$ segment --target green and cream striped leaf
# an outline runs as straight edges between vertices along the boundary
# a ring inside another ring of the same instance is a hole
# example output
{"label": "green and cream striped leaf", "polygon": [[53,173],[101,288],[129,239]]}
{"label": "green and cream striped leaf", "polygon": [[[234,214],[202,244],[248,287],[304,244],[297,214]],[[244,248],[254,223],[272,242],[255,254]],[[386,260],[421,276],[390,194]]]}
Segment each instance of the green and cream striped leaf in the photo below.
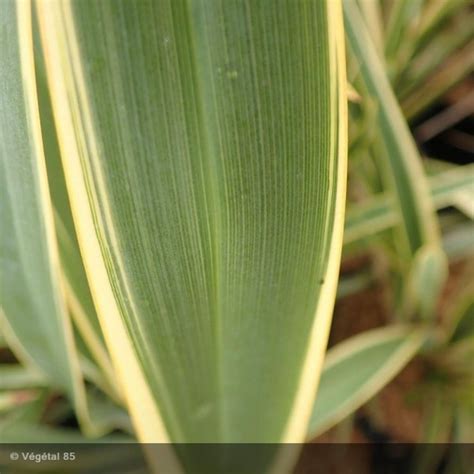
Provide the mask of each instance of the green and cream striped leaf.
{"label": "green and cream striped leaf", "polygon": [[19,364],[2,364],[0,367],[0,390],[17,390],[31,388],[43,387],[47,385],[48,381],[39,371],[29,367],[24,367]]}
{"label": "green and cream striped leaf", "polygon": [[382,12],[381,6],[379,0],[358,0],[358,4],[360,8],[368,29],[375,44],[381,54],[383,54],[384,44],[384,40]]}
{"label": "green and cream striped leaf", "polygon": [[446,254],[440,251],[438,246],[427,244],[419,249],[414,255],[412,267],[407,277],[406,288],[407,289],[403,303],[402,312],[405,314],[412,315],[416,313],[418,318],[425,320],[433,319],[440,295],[448,275],[448,263]]}
{"label": "green and cream striped leaf", "polygon": [[472,26],[474,19],[474,15],[465,13],[456,25],[455,35],[452,29],[448,29],[436,35],[426,48],[411,60],[407,62],[404,69],[400,74],[396,87],[397,95],[402,102],[408,98],[411,94],[417,94],[417,91],[423,90],[426,82],[430,80],[430,76],[438,73],[439,69],[444,67],[445,63],[450,63],[450,58],[456,55],[458,51],[464,49],[467,44],[471,43],[472,48],[474,36],[474,29]]}
{"label": "green and cream striped leaf", "polygon": [[314,438],[333,426],[355,411],[370,399],[399,373],[418,351],[426,340],[429,334],[427,330],[413,327],[400,325],[381,328],[373,330],[354,336],[330,349],[325,360],[322,376],[308,431],[308,439]]}
{"label": "green and cream striped leaf", "polygon": [[39,1],[38,10],[48,78],[66,179],[81,252],[106,341],[122,381],[139,438],[143,441],[301,441],[305,434],[322,362],[334,300],[341,247],[346,173],[346,108],[342,18],[339,2],[271,2],[175,1],[86,1]]}
{"label": "green and cream striped leaf", "polygon": [[453,54],[425,80],[422,87],[417,88],[401,99],[401,107],[406,118],[411,121],[427,109],[448,91],[453,87],[471,74],[474,69],[474,41],[472,38],[460,49]]}
{"label": "green and cream striped leaf", "polygon": [[[424,7],[418,28],[415,29],[414,37],[408,46],[411,52],[411,55],[415,55],[421,51],[427,45],[433,42],[433,37],[437,38],[444,28],[445,23],[454,16],[460,14],[472,18],[472,12],[469,0],[439,0],[430,2]],[[454,36],[458,33],[456,29]]]}
{"label": "green and cream striped leaf", "polygon": [[470,256],[474,255],[474,249],[472,243],[472,237],[474,234],[474,221],[467,221],[459,224],[452,228],[450,228],[443,234],[443,247],[451,262]]}
{"label": "green and cream striped leaf", "polygon": [[[384,195],[372,197],[368,202],[350,206],[346,216],[344,238],[344,243],[349,244],[397,225],[399,221],[395,203],[391,202],[390,196]],[[429,178],[429,184],[431,192],[431,198],[436,209],[439,210],[448,206],[458,207],[461,212],[465,212],[467,216],[474,209],[474,205],[469,206],[469,196],[474,190],[474,165],[467,165],[447,169],[439,172]],[[460,206],[460,200],[468,205]]]}
{"label": "green and cream striped leaf", "polygon": [[46,80],[44,67],[44,59],[40,41],[37,20],[34,16],[33,21],[33,33],[35,60],[35,67],[42,136],[45,153],[49,187],[54,211],[54,218],[60,258],[63,284],[67,305],[78,334],[78,348],[81,353],[96,364],[102,372],[100,376],[102,385],[106,385],[114,398],[119,399],[121,395],[116,387],[114,373],[101,331],[90,292],[77,240],[64,178],[49,92]]}
{"label": "green and cream striped leaf", "polygon": [[[411,80],[406,75],[409,69],[418,63],[419,59],[427,50],[431,49],[439,55],[439,61],[444,61],[446,57],[444,52],[445,44],[451,42],[453,37],[462,36],[462,21],[467,20],[472,24],[472,14],[467,0],[445,0],[429,2],[418,2],[411,0],[407,2],[401,1],[396,3],[404,3],[409,7],[404,9],[408,13],[397,32],[397,42],[392,42],[394,49],[388,59],[391,66],[391,72],[392,84],[397,91],[403,82],[410,84]],[[418,15],[414,17],[413,6],[418,3]],[[420,88],[420,82],[413,87]]]}
{"label": "green and cream striped leaf", "polygon": [[3,62],[9,66],[0,68],[0,108],[1,198],[0,205],[2,229],[1,238],[1,295],[2,321],[16,334],[21,333],[32,358],[41,369],[55,379],[59,385],[73,393],[72,363],[68,356],[71,333],[67,320],[65,307],[58,281],[58,265],[53,223],[41,136],[32,51],[31,14],[29,3],[9,0],[2,4],[1,28],[1,47]]}
{"label": "green and cream striped leaf", "polygon": [[45,160],[35,75],[31,3],[27,1],[18,2],[8,0],[2,4],[1,33],[1,49],[5,65],[0,72],[0,135],[1,197],[0,208],[2,231],[0,245],[0,273],[1,279],[0,310],[0,324],[9,346],[26,367],[36,370],[45,376],[51,386],[64,391],[73,402],[82,428],[87,435],[96,436],[104,432],[108,427],[96,425],[89,417],[86,395],[71,323],[69,317],[63,283]]}
{"label": "green and cream striped leaf", "polygon": [[344,14],[347,36],[351,51],[359,62],[361,78],[368,92],[378,102],[378,112],[377,117],[381,149],[380,162],[386,169],[386,178],[390,184],[404,230],[403,235],[406,241],[408,251],[411,256],[425,243],[439,243],[439,230],[437,226],[433,204],[430,196],[428,184],[422,168],[421,159],[386,75],[383,66],[365,26],[356,3],[351,0],[344,0]]}
{"label": "green and cream striped leaf", "polygon": [[[434,285],[414,295],[411,291],[416,285],[407,286],[404,280],[423,273],[424,268],[417,268],[424,265],[425,260],[418,255],[430,254],[430,262],[436,262],[435,266],[441,270],[441,275],[446,275],[447,258],[442,248],[438,223],[428,184],[417,148],[389,82],[382,63],[360,14],[357,4],[351,0],[344,0],[344,15],[348,41],[352,53],[359,63],[360,69],[360,79],[370,96],[377,101],[378,107],[377,119],[378,131],[372,146],[372,153],[380,168],[380,173],[396,204],[397,218],[402,225],[395,227],[393,241],[398,255],[397,262],[400,268],[400,280],[397,312],[402,316],[408,316],[403,312],[403,308],[426,308],[432,308],[431,302],[426,300],[442,288],[444,281],[425,280]],[[408,10],[417,5],[407,5]]]}
{"label": "green and cream striped leaf", "polygon": [[35,400],[38,399],[39,395],[37,391],[33,390],[27,390],[22,389],[18,390],[4,390],[0,391],[0,416],[2,419],[10,413],[15,410],[22,408],[23,405],[30,403]]}
{"label": "green and cream striped leaf", "polygon": [[410,35],[411,31],[418,22],[422,13],[424,0],[398,0],[392,3],[386,27],[384,50],[389,67],[403,54],[406,48],[410,48],[410,44],[403,40]]}
{"label": "green and cream striped leaf", "polygon": [[[55,428],[35,423],[27,422],[13,418],[0,421],[0,436],[2,440],[2,447],[0,447],[0,460],[6,457],[4,451],[8,448],[8,444],[69,444],[92,443],[96,446],[107,443],[113,444],[118,443],[130,443],[134,442],[133,438],[119,434],[111,434],[102,438],[93,440],[84,436],[80,431],[71,429]],[[123,447],[114,447],[115,455],[117,455]],[[69,472],[66,466],[62,466],[61,472]],[[95,451],[95,460],[97,464],[98,451]],[[31,467],[31,461],[29,461],[26,467]],[[59,467],[52,463],[50,467]],[[46,470],[46,465],[42,467]]]}
{"label": "green and cream striped leaf", "polygon": [[52,384],[66,391],[75,401],[78,408],[83,403],[79,367],[73,346],[73,337],[59,280],[59,262],[54,232],[53,216],[50,202],[42,142],[35,82],[30,3],[7,0],[2,5],[0,46],[5,67],[0,68],[0,121],[1,195],[0,206],[2,230],[0,243],[1,275],[0,318],[4,334],[13,350],[46,375]]}

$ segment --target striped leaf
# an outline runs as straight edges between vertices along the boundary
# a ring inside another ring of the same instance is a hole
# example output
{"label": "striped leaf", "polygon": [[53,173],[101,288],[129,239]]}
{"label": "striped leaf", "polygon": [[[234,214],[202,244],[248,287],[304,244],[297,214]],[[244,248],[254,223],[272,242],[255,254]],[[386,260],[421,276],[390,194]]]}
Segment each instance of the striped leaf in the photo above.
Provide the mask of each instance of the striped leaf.
{"label": "striped leaf", "polygon": [[[399,223],[399,215],[396,211],[396,207],[386,195],[375,196],[365,203],[353,205],[349,208],[346,216],[344,238],[344,243],[348,244],[367,237],[396,225]],[[450,206],[458,207],[460,199],[474,191],[474,165],[467,165],[461,167],[457,166],[437,173],[429,178],[429,182],[433,204],[437,210]],[[459,210],[464,211],[464,207],[459,206]]]}
{"label": "striped leaf", "polygon": [[16,390],[30,388],[43,387],[47,385],[47,380],[37,371],[31,368],[25,368],[18,364],[2,364],[0,367],[0,390]]}
{"label": "striped leaf", "polygon": [[0,218],[2,229],[0,244],[0,326],[9,346],[28,369],[44,376],[48,385],[65,393],[73,403],[79,423],[85,435],[93,437],[99,436],[112,428],[107,420],[91,419],[81,366],[81,358],[76,345],[68,308],[69,304],[60,261],[53,208],[50,195],[39,107],[39,100],[35,72],[35,65],[31,2],[8,0],[2,6],[0,46],[6,66],[0,70],[0,194]]}
{"label": "striped leaf", "polygon": [[339,422],[359,408],[371,398],[393,378],[397,375],[421,347],[428,334],[426,330],[405,326],[391,326],[366,332],[344,341],[328,351],[325,361],[319,389],[308,431],[308,439],[314,438]]}
{"label": "striped leaf", "polygon": [[75,402],[79,417],[83,418],[85,397],[80,375],[80,370],[59,276],[59,260],[54,231],[53,216],[49,194],[41,135],[34,69],[30,3],[7,0],[2,5],[0,46],[3,60],[8,66],[0,68],[0,213],[2,229],[0,244],[0,274],[1,278],[0,319],[3,332],[17,355],[46,375],[52,385],[65,391]]}
{"label": "striped leaf", "polygon": [[439,231],[436,224],[434,211],[429,192],[428,184],[423,172],[420,156],[384,71],[383,64],[376,51],[356,4],[350,0],[345,0],[344,5],[344,15],[348,41],[352,52],[359,62],[361,77],[368,92],[377,102],[378,110],[377,119],[381,144],[380,160],[384,165],[398,207],[397,211],[403,220],[403,236],[406,241],[409,254],[414,254],[424,243],[436,243],[439,239]]}
{"label": "striped leaf", "polygon": [[302,441],[314,398],[332,312],[341,249],[346,172],[346,108],[342,18],[339,2],[204,1],[52,1],[37,2],[46,68],[68,191],[82,256],[105,339],[123,385],[140,441],[196,441],[253,442]]}
{"label": "striped leaf", "polygon": [[[425,279],[426,283],[432,284],[431,288],[425,288],[413,295],[412,290],[416,285],[407,286],[404,281],[407,277],[413,281],[413,275],[423,275],[425,259],[419,256],[430,254],[430,260],[443,276],[447,274],[447,259],[441,245],[440,234],[434,206],[430,195],[428,183],[422,167],[420,155],[389,82],[381,60],[364,23],[356,3],[351,0],[344,0],[344,16],[348,41],[350,48],[360,67],[360,77],[368,93],[378,103],[377,116],[378,133],[373,146],[386,186],[392,193],[401,225],[395,229],[395,237],[394,242],[399,256],[398,261],[401,267],[400,294],[397,298],[400,306],[395,310],[405,317],[415,317],[415,313],[407,312],[411,309],[423,313],[422,317],[434,319],[434,314],[427,311],[432,309],[432,297],[437,294],[444,284],[442,279]],[[408,10],[415,8],[417,3],[403,2]]]}
{"label": "striped leaf", "polygon": [[83,355],[102,370],[99,376],[101,383],[114,398],[120,399],[121,395],[116,387],[115,376],[109,356],[107,352],[90,292],[77,240],[67,192],[56,133],[49,91],[47,85],[44,68],[44,59],[41,48],[37,22],[34,18],[33,24],[35,57],[35,66],[42,135],[45,152],[47,173],[54,213],[54,220],[58,244],[63,284],[66,302],[70,312],[72,320],[78,332],[78,349]]}

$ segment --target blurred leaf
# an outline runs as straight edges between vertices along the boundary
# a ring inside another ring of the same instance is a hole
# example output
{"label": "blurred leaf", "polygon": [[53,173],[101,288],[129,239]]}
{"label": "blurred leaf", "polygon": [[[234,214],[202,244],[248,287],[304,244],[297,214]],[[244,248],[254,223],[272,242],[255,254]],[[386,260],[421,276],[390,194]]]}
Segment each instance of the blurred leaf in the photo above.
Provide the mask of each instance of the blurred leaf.
{"label": "blurred leaf", "polygon": [[387,168],[386,175],[392,185],[400,216],[403,221],[404,235],[407,241],[408,250],[412,256],[422,246],[427,243],[438,244],[439,236],[435,215],[429,192],[428,184],[424,175],[419,154],[417,149],[386,76],[382,63],[375,50],[371,39],[362,20],[356,4],[350,0],[346,0],[344,4],[345,20],[348,41],[353,53],[360,63],[360,73],[369,93],[377,100],[379,106],[377,115],[383,152],[379,158],[381,163]]}
{"label": "blurred leaf", "polygon": [[402,71],[396,85],[397,96],[402,100],[406,99],[410,94],[424,88],[425,83],[431,75],[437,72],[438,68],[443,67],[443,63],[447,61],[474,38],[474,29],[472,26],[474,19],[471,15],[462,15],[459,24],[456,24],[455,30],[449,29],[439,34],[430,42],[429,47],[425,48],[418,56],[406,62],[404,71]]}
{"label": "blurred leaf", "polygon": [[403,112],[407,119],[412,121],[450,89],[474,71],[474,41],[471,41],[449,58],[442,66],[432,73],[428,79],[424,81],[423,86],[418,88],[402,99],[401,104]]}
{"label": "blurred leaf", "polygon": [[449,228],[443,235],[443,247],[448,256],[450,261],[454,261],[465,258],[470,255],[474,255],[474,248],[472,242],[472,237],[474,234],[474,221],[468,221],[459,224],[452,228]]}
{"label": "blurred leaf", "polygon": [[[357,4],[350,0],[345,0],[344,5],[344,15],[348,41],[351,51],[360,64],[360,80],[365,84],[368,94],[378,102],[377,126],[379,132],[371,148],[374,159],[380,168],[380,173],[397,206],[396,211],[401,225],[394,228],[392,241],[397,254],[392,265],[397,268],[396,303],[395,312],[402,317],[407,316],[406,310],[413,308],[419,309],[425,318],[434,316],[431,305],[431,299],[443,286],[444,282],[441,278],[429,280],[432,285],[425,294],[425,289],[413,284],[407,286],[406,281],[424,274],[424,264],[426,260],[420,256],[428,253],[432,256],[428,261],[437,261],[437,268],[443,268],[439,276],[445,276],[446,257],[442,248],[436,213],[430,194],[427,180],[416,145],[389,83],[385,70],[360,15]],[[417,8],[418,2],[414,2],[406,9]]]}
{"label": "blurred leaf", "polygon": [[389,66],[403,53],[407,43],[405,39],[413,28],[418,24],[422,10],[424,0],[396,0],[392,6],[388,20],[385,33],[385,53]]}
{"label": "blurred leaf", "polygon": [[357,273],[353,275],[341,275],[338,282],[337,294],[337,298],[341,299],[350,295],[358,292],[368,287],[374,280],[373,275],[368,271],[363,271]]}
{"label": "blurred leaf", "polygon": [[329,350],[325,361],[319,389],[308,430],[308,439],[314,438],[339,422],[352,413],[369,400],[393,378],[397,375],[422,346],[429,334],[428,330],[405,326],[395,325],[365,332],[340,343]]}
{"label": "blurred leaf", "polygon": [[2,232],[0,247],[1,296],[0,323],[11,348],[48,376],[51,384],[64,390],[73,398],[80,414],[84,415],[84,394],[70,325],[59,280],[59,265],[41,136],[34,72],[30,2],[3,1],[0,30],[2,58],[9,67],[0,68],[0,190],[1,194],[0,211],[2,226],[8,232]]}
{"label": "blurred leaf", "polygon": [[474,444],[474,402],[471,402],[471,407],[462,407],[460,406],[456,407],[456,411],[454,419],[455,426],[454,433],[454,442],[459,443],[470,444],[470,445]]}
{"label": "blurred leaf", "polygon": [[474,286],[471,281],[471,284],[467,286],[467,291],[465,290],[465,295],[458,296],[457,301],[458,299],[457,307],[453,312],[452,319],[454,322],[452,333],[450,339],[455,342],[465,338],[474,337]]}
{"label": "blurred leaf", "polygon": [[2,420],[0,423],[0,438],[4,447],[11,443],[26,444],[44,443],[45,444],[63,444],[86,443],[94,443],[94,444],[111,442],[115,443],[120,442],[129,442],[133,439],[124,435],[111,435],[97,439],[92,440],[86,437],[77,430],[60,428],[53,428],[35,423],[23,422],[16,420]]}
{"label": "blurred leaf", "polygon": [[379,0],[358,0],[359,6],[366,23],[366,25],[371,35],[373,41],[381,54],[383,54],[384,44],[384,40],[382,16]]}
{"label": "blurred leaf", "polygon": [[9,346],[25,366],[31,367],[45,375],[51,387],[64,391],[73,402],[82,430],[89,436],[99,436],[110,428],[89,417],[85,388],[66,304],[65,292],[61,280],[60,263],[47,177],[39,114],[34,65],[31,5],[29,1],[19,2],[8,0],[4,4],[1,22],[1,46],[4,60],[9,66],[0,70],[0,157],[1,161],[0,190],[2,197],[0,204],[0,214],[2,225],[9,231],[2,233],[0,244],[1,299],[0,322]]}
{"label": "blurred leaf", "polygon": [[[448,443],[450,440],[450,434],[452,429],[453,415],[452,407],[446,404],[442,396],[439,396],[428,402],[425,402],[422,431],[421,439],[427,444],[444,443]],[[427,469],[421,472],[429,472],[429,470]]]}
{"label": "blurred leaf", "polygon": [[453,196],[453,206],[454,206],[472,220],[474,220],[474,182],[472,182],[470,188],[461,190]]}
{"label": "blurred leaf", "polygon": [[54,230],[46,177],[33,70],[32,45],[30,22],[30,10],[28,2],[16,3],[10,0],[3,3],[1,22],[1,37],[2,56],[9,67],[0,69],[0,114],[1,190],[2,194],[1,209],[2,227],[9,232],[2,232],[1,247],[2,309],[8,319],[7,323],[22,339],[36,364],[60,386],[74,393],[74,381],[73,358],[69,355],[72,336],[58,282]]}
{"label": "blurred leaf", "polygon": [[0,415],[4,416],[4,412],[8,412],[11,410],[17,409],[23,405],[31,402],[35,400],[39,397],[38,393],[32,390],[9,390],[5,391],[1,390],[0,393]]}
{"label": "blurred leaf", "polygon": [[439,296],[448,275],[448,263],[446,255],[439,247],[428,244],[419,249],[414,258],[410,273],[409,272],[407,286],[408,290],[404,302],[406,314],[415,313],[423,320],[427,321],[434,318]]}
{"label": "blurred leaf", "polygon": [[[394,203],[391,206],[389,197],[385,195],[375,196],[366,202],[350,206],[347,213],[345,224],[344,243],[348,244],[394,226],[398,223],[398,217]],[[474,187],[474,165],[461,166],[450,167],[430,177],[429,182],[433,204],[437,210],[450,206],[459,206],[459,196],[470,192]]]}
{"label": "blurred leaf", "polygon": [[[443,248],[448,258],[450,263],[453,263],[470,256],[474,255],[474,249],[472,244],[474,231],[474,222],[469,221],[459,223],[454,226],[450,226],[446,231],[443,231],[442,240]],[[368,268],[353,274],[345,275],[341,274],[338,284],[337,297],[340,299],[359,292],[367,288],[376,281],[376,277],[371,270]],[[345,250],[347,255],[353,255],[358,252],[366,252],[366,244],[362,242],[363,244],[348,245]]]}
{"label": "blurred leaf", "polygon": [[5,364],[0,366],[0,390],[9,390],[30,388],[37,387],[44,387],[48,382],[42,374],[31,368],[26,368],[18,364]]}
{"label": "blurred leaf", "polygon": [[[422,50],[426,45],[431,43],[434,36],[438,37],[444,24],[455,14],[461,13],[464,16],[471,17],[473,16],[470,9],[469,0],[434,0],[436,1],[427,2],[422,14],[420,22],[413,39],[409,45],[412,56]],[[456,30],[451,30],[451,34],[455,36],[459,32]],[[409,60],[408,56],[406,59]]]}

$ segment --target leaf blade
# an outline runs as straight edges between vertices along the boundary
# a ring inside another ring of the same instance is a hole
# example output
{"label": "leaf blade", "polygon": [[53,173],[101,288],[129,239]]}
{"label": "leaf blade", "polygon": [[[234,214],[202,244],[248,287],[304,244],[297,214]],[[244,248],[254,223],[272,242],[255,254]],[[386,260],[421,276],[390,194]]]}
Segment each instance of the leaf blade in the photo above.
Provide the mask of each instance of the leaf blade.
{"label": "leaf blade", "polygon": [[[161,3],[160,17],[151,2],[132,9],[130,3],[112,2],[64,4],[52,2],[53,15],[40,5],[40,21],[50,77],[67,181],[87,271],[109,346],[123,370],[125,362],[110,334],[117,329],[138,374],[143,369],[147,382],[140,375],[157,426],[162,426],[151,396],[156,395],[168,430],[148,431],[143,412],[135,415],[143,439],[155,439],[169,431],[173,439],[298,439],[303,435],[304,419],[301,415],[284,433],[300,383],[300,370],[309,353],[321,358],[334,296],[340,248],[337,229],[342,225],[345,172],[345,134],[341,38],[340,11],[330,16],[325,4],[309,4],[301,11],[288,2],[281,5],[290,15],[284,24],[277,11],[269,21],[262,4],[236,4],[227,12],[218,2],[198,3],[191,11],[185,2]],[[298,68],[309,75],[302,89],[299,76],[290,73],[288,50],[290,33],[295,33]],[[243,384],[258,416],[265,419],[257,428],[234,389]],[[269,412],[263,395],[280,389],[278,418]],[[307,124],[296,131],[298,141],[282,131],[304,111]],[[276,325],[292,313],[305,315],[299,323],[288,324],[284,342]],[[309,389],[296,401],[302,411],[309,407],[317,377],[314,370]],[[319,291],[325,295],[316,327],[312,323]],[[318,209],[311,218],[289,212],[301,207]],[[124,53],[122,58],[110,56],[100,44]],[[243,340],[252,348],[252,357],[239,350]],[[151,159],[154,149],[174,159]],[[278,60],[269,62],[267,50],[275,48]],[[338,84],[331,85],[328,71],[337,72]],[[177,369],[186,375],[186,384],[171,373]],[[133,189],[129,204],[124,198],[123,189]],[[145,52],[142,44],[153,45],[155,56]],[[308,343],[307,334],[310,327],[317,339]],[[276,35],[278,21],[288,30]],[[66,87],[76,94],[68,104]],[[328,44],[338,34],[337,50]],[[321,122],[316,131],[310,132],[310,124]],[[277,297],[284,288],[289,301]],[[323,47],[319,55],[314,52],[318,41]],[[282,361],[277,375],[275,355]],[[192,360],[184,348],[193,347]],[[303,176],[303,194],[297,176]],[[279,256],[283,241],[287,251]],[[223,32],[219,17],[229,30]],[[160,363],[167,359],[172,370]],[[160,28],[148,27],[153,20]],[[68,42],[69,51],[59,47]],[[143,268],[152,273],[144,278]],[[168,278],[153,269],[160,268]],[[315,243],[314,233],[322,238]]]}
{"label": "leaf blade", "polygon": [[427,336],[427,331],[401,325],[372,330],[353,337],[339,344],[328,351],[320,387],[309,426],[308,439],[314,438],[336,424],[365,403],[372,397],[401,370],[420,348]]}
{"label": "leaf blade", "polygon": [[1,209],[2,224],[9,232],[2,232],[1,249],[1,274],[2,286],[0,317],[4,332],[10,343],[57,386],[67,391],[70,396],[80,403],[79,370],[73,351],[72,333],[60,287],[58,283],[58,260],[51,206],[49,198],[35,87],[30,3],[7,1],[5,5],[5,13],[2,17],[2,47],[7,67],[2,68],[1,76],[2,90],[0,96],[1,143],[0,147],[2,192]]}
{"label": "leaf blade", "polygon": [[403,220],[404,234],[408,242],[409,253],[413,254],[418,248],[427,243],[439,243],[439,232],[425,177],[422,169],[420,157],[415,144],[387,78],[380,59],[370,38],[357,7],[354,3],[348,0],[344,2],[344,15],[348,41],[356,57],[359,61],[361,76],[369,92],[376,98],[379,105],[378,114],[382,158],[394,190],[394,195],[399,207],[400,216]]}

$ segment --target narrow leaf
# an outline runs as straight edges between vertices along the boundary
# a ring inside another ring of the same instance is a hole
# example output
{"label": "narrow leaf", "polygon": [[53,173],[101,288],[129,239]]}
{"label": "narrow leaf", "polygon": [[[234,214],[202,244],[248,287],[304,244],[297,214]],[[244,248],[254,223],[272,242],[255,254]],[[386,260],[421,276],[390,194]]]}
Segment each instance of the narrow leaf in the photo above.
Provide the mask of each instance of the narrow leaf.
{"label": "narrow leaf", "polygon": [[18,364],[2,364],[0,367],[0,390],[9,390],[22,389],[36,387],[44,387],[47,383],[44,377],[39,372],[32,369],[23,367]]}
{"label": "narrow leaf", "polygon": [[78,349],[83,352],[102,369],[104,381],[117,392],[114,381],[114,373],[108,356],[89,288],[77,240],[63,173],[50,98],[45,76],[43,55],[41,50],[36,17],[33,17],[33,26],[36,80],[43,142],[45,151],[46,164],[52,204],[54,209],[54,218],[60,258],[61,262],[61,273],[67,305],[70,311],[73,322],[85,344],[79,345]]}
{"label": "narrow leaf", "polygon": [[8,0],[3,2],[0,26],[2,59],[6,67],[0,68],[0,214],[2,229],[0,245],[1,299],[0,319],[5,334],[15,347],[22,346],[25,355],[31,363],[48,376],[52,383],[68,392],[76,400],[78,395],[79,366],[72,353],[72,333],[61,290],[58,284],[58,259],[42,144],[37,100],[35,87],[30,3]]}
{"label": "narrow leaf", "polygon": [[319,435],[342,420],[361,406],[371,398],[392,379],[396,376],[421,347],[427,336],[427,331],[406,326],[392,326],[366,332],[346,340],[329,350],[326,358],[320,384],[309,427],[308,434],[309,439]]}
{"label": "narrow leaf", "polygon": [[344,15],[348,41],[352,51],[360,64],[360,73],[368,91],[378,102],[378,112],[377,116],[381,142],[383,146],[383,152],[380,158],[385,160],[398,206],[400,215],[403,220],[404,235],[408,243],[409,251],[412,255],[420,247],[426,243],[439,243],[439,231],[436,223],[434,209],[430,198],[428,184],[424,175],[419,154],[389,83],[382,65],[356,5],[352,0],[345,0],[344,5]]}
{"label": "narrow leaf", "polygon": [[[348,244],[399,224],[399,216],[397,212],[395,203],[391,203],[389,198],[385,195],[372,197],[368,202],[350,206],[347,213],[345,224],[344,243]],[[433,204],[437,210],[450,206],[458,206],[460,196],[463,196],[472,191],[474,187],[474,165],[467,165],[462,167],[458,166],[438,173],[429,178],[429,183]]]}
{"label": "narrow leaf", "polygon": [[49,191],[41,131],[34,63],[31,2],[27,0],[19,2],[8,0],[2,4],[2,15],[0,19],[0,46],[5,67],[0,68],[0,218],[2,228],[0,247],[0,325],[9,345],[26,366],[35,368],[45,375],[51,385],[64,391],[74,403],[81,426],[88,435],[98,435],[107,428],[95,425],[88,415],[86,395],[65,298],[64,289],[61,283],[59,255],[55,232],[53,213]]}

